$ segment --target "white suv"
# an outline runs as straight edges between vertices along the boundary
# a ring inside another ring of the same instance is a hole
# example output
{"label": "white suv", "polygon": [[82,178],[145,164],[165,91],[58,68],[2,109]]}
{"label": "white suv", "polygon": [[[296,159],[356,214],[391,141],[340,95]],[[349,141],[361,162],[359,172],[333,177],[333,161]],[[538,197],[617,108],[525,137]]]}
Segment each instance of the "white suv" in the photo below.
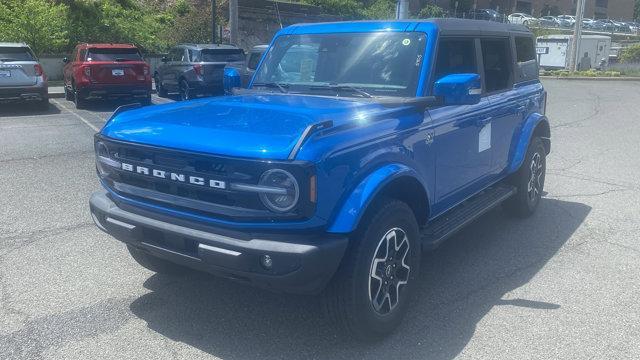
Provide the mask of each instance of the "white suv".
{"label": "white suv", "polygon": [[514,13],[508,16],[508,21],[511,23],[515,24],[519,24],[527,26],[536,25],[539,23],[538,19],[530,15],[523,13]]}

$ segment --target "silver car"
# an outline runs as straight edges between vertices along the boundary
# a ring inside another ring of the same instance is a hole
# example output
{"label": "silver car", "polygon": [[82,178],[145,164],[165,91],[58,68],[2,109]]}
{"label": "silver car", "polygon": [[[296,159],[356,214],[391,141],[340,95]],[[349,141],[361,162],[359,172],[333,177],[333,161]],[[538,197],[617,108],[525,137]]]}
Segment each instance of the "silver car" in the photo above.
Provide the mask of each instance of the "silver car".
{"label": "silver car", "polygon": [[35,102],[39,108],[44,109],[48,108],[49,103],[48,92],[48,86],[46,76],[41,65],[29,46],[24,43],[4,43],[0,42],[0,103],[15,102]]}

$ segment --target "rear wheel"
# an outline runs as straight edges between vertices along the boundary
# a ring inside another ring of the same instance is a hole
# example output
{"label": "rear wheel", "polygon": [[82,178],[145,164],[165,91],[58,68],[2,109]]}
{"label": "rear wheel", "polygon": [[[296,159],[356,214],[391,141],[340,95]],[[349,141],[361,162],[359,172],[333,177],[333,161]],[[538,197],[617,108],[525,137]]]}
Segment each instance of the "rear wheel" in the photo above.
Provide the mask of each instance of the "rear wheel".
{"label": "rear wheel", "polygon": [[166,90],[162,84],[162,82],[161,82],[158,74],[156,74],[154,78],[156,93],[157,91],[158,96],[163,97],[167,97],[167,95],[168,95]]}
{"label": "rear wheel", "polygon": [[146,106],[152,105],[152,99],[151,94],[148,94],[148,96],[141,100],[141,105]]}
{"label": "rear wheel", "polygon": [[179,90],[180,100],[182,101],[191,100],[193,96],[188,84],[184,79],[180,83]]}
{"label": "rear wheel", "polygon": [[73,92],[69,90],[69,89],[65,84],[64,86],[64,90],[65,100],[69,101],[73,101],[74,98],[73,93]]}
{"label": "rear wheel", "polygon": [[127,248],[130,254],[137,263],[146,268],[157,273],[165,274],[170,275],[179,275],[184,273],[188,271],[188,269],[184,267],[154,256],[142,250],[127,244]]}
{"label": "rear wheel", "polygon": [[418,227],[414,214],[406,204],[397,200],[389,199],[379,203],[374,213],[367,217],[351,240],[350,248],[333,280],[329,285],[323,297],[325,312],[348,333],[364,340],[373,340],[391,333],[400,323],[407,310],[419,270],[421,252],[419,244]]}
{"label": "rear wheel", "polygon": [[73,100],[77,109],[82,109],[86,107],[86,103],[87,101],[86,99],[82,97],[79,90],[73,85]]}
{"label": "rear wheel", "polygon": [[546,151],[541,138],[535,136],[531,141],[524,160],[519,170],[512,177],[512,182],[517,188],[517,193],[503,204],[505,209],[511,214],[521,217],[526,217],[532,215],[535,211],[540,203],[544,186],[546,171]]}

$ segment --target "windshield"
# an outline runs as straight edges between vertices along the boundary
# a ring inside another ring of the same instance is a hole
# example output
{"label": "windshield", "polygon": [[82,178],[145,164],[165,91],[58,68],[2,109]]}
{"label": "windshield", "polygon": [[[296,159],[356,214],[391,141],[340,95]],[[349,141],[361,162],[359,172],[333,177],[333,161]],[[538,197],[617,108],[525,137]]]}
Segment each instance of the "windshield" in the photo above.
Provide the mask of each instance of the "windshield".
{"label": "windshield", "polygon": [[29,49],[25,47],[0,47],[0,61],[6,61],[4,62],[13,61],[34,61],[35,58]]}
{"label": "windshield", "polygon": [[195,52],[194,57],[192,60],[194,62],[240,62],[244,61],[245,57],[243,50],[239,49],[206,49],[199,52]]}
{"label": "windshield", "polygon": [[88,50],[87,61],[142,61],[142,57],[137,49],[133,48],[92,48]]}
{"label": "windshield", "polygon": [[415,96],[420,68],[422,64],[426,38],[425,34],[416,32],[404,33],[376,32],[372,33],[281,35],[269,50],[253,81],[253,86],[264,84],[277,84],[292,91],[311,92],[323,86],[346,86],[362,90],[373,95],[396,96]]}

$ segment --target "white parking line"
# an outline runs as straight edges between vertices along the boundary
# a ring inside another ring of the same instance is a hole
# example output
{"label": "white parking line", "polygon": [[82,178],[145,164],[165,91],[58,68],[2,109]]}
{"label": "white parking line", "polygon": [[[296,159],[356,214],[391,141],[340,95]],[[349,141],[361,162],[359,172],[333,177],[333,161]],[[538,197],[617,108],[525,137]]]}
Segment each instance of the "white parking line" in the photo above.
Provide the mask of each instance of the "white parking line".
{"label": "white parking line", "polygon": [[56,99],[52,99],[53,102],[64,109],[64,110],[68,111],[96,132],[100,131],[96,126],[92,124],[87,120],[83,117],[71,109],[67,107]]}

